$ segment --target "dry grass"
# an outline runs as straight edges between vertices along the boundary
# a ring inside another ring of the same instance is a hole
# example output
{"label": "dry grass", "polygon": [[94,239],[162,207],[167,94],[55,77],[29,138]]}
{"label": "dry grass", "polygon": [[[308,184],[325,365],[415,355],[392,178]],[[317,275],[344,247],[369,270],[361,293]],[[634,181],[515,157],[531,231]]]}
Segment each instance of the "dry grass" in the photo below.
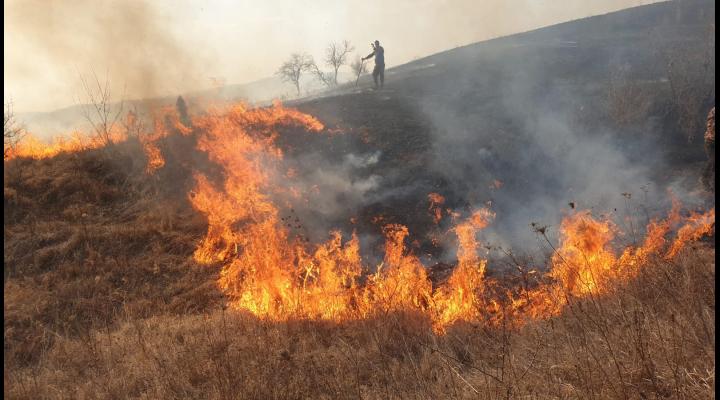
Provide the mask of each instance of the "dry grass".
{"label": "dry grass", "polygon": [[282,323],[263,322],[247,315],[220,310],[199,315],[165,315],[142,319],[123,315],[114,329],[94,329],[87,338],[60,337],[32,367],[6,369],[6,393],[14,398],[324,398],[328,399],[453,398],[712,398],[714,389],[714,251],[706,249],[688,250],[677,263],[657,263],[639,278],[606,298],[576,302],[558,319],[531,324],[519,331],[459,325],[443,336],[433,335],[429,322],[416,315],[392,314],[344,325],[301,321]]}
{"label": "dry grass", "polygon": [[134,171],[124,156],[97,151],[61,155],[52,159],[35,161],[18,159],[6,164],[5,174],[4,235],[4,259],[5,365],[32,365],[60,338],[86,337],[90,331],[114,323],[119,313],[140,317],[169,313],[183,314],[207,309],[221,299],[213,282],[216,272],[188,263],[188,256],[194,249],[194,241],[204,232],[204,221],[189,210],[182,197],[176,201],[150,196],[145,182],[131,182]]}
{"label": "dry grass", "polygon": [[621,127],[644,121],[647,117],[652,106],[653,95],[650,87],[642,82],[632,78],[626,68],[621,66],[611,70],[606,101],[609,115],[616,124]]}
{"label": "dry grass", "polygon": [[113,399],[117,398],[300,399],[550,399],[590,398],[595,399],[714,398],[715,341],[714,246],[699,243],[670,262],[659,259],[644,267],[638,278],[600,298],[573,299],[563,314],[551,320],[530,323],[518,331],[481,325],[457,325],[441,336],[434,334],[429,321],[419,315],[395,313],[340,325],[327,322],[296,321],[277,323],[222,309],[222,297],[215,286],[216,272],[193,264],[190,257],[206,226],[183,199],[151,194],[152,183],[136,179],[133,171],[103,152],[93,151],[33,162],[20,160],[6,169],[5,199],[4,394],[13,399],[70,398]]}

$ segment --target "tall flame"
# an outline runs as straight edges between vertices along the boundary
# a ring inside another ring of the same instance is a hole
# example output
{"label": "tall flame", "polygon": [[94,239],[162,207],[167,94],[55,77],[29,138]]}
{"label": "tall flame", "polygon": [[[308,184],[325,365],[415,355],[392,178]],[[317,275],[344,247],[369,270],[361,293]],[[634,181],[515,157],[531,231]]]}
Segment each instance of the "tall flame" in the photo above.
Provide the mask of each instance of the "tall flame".
{"label": "tall flame", "polygon": [[[283,153],[275,144],[279,127],[290,126],[316,133],[324,130],[323,124],[311,116],[275,103],[270,107],[258,109],[241,105],[209,111],[206,115],[192,119],[191,127],[183,124],[172,109],[163,109],[156,115],[154,131],[138,137],[149,160],[145,171],[152,173],[166,163],[158,141],[174,132],[183,135],[195,135],[198,149],[222,169],[222,176],[209,176],[198,172],[194,174],[195,186],[189,194],[191,206],[206,216],[209,228],[192,255],[197,262],[221,266],[219,285],[231,301],[232,307],[272,320],[299,318],[339,321],[361,318],[390,311],[412,311],[425,315],[438,333],[458,322],[499,321],[496,317],[501,310],[517,324],[558,315],[573,297],[601,295],[636,276],[642,268],[656,260],[676,258],[688,244],[714,231],[715,209],[682,218],[680,202],[673,198],[673,207],[666,219],[650,221],[642,245],[616,249],[618,228],[607,218],[596,218],[588,211],[578,211],[564,218],[560,226],[560,243],[551,256],[549,272],[534,284],[508,290],[507,296],[495,299],[492,289],[499,283],[485,276],[487,261],[477,253],[481,245],[476,236],[495,216],[488,208],[477,209],[462,221],[460,213],[446,210],[456,224],[452,229],[458,241],[457,266],[445,283],[433,289],[424,264],[404,246],[410,233],[405,225],[384,224],[385,255],[381,264],[373,268],[364,264],[360,254],[360,241],[354,232],[346,240],[339,231],[330,232],[327,242],[312,245],[297,237],[281,223],[280,212],[271,195],[279,193],[302,196],[296,189],[278,190],[278,179],[292,179],[298,174],[281,168]],[[103,142],[77,134],[71,138],[46,144],[30,136],[15,149],[11,157],[48,158],[59,153],[102,147]],[[436,223],[440,220],[445,199],[437,193],[429,193],[430,211]],[[112,136],[114,142],[125,140],[124,135]]]}
{"label": "tall flame", "polygon": [[[492,283],[485,276],[487,261],[478,255],[477,233],[489,224],[495,215],[485,207],[475,211],[452,229],[458,240],[458,264],[447,281],[433,291],[423,264],[405,248],[405,241],[409,234],[407,227],[396,224],[384,225],[385,258],[371,274],[360,258],[358,238],[355,234],[344,244],[340,232],[333,232],[327,242],[312,246],[293,238],[278,220],[279,211],[267,194],[277,176],[292,179],[293,174],[281,171],[277,166],[283,154],[274,144],[277,125],[295,125],[316,133],[323,129],[322,124],[311,116],[277,105],[260,110],[237,106],[224,113],[215,113],[193,122],[202,134],[198,140],[198,148],[208,153],[210,159],[224,168],[224,182],[218,186],[204,175],[196,174],[196,186],[191,195],[191,203],[208,217],[208,233],[195,252],[197,262],[223,264],[220,285],[232,300],[234,307],[271,319],[310,318],[340,321],[395,310],[411,310],[426,315],[439,333],[456,322],[493,321],[505,301],[518,322],[557,315],[571,298],[602,294],[616,284],[630,279],[654,256],[674,257],[687,243],[709,232],[714,225],[714,211],[692,215],[667,251],[667,237],[681,219],[679,202],[673,199],[673,208],[667,219],[649,223],[644,243],[640,247],[629,246],[618,255],[613,247],[618,229],[608,218],[597,219],[587,211],[579,211],[564,218],[560,227],[560,244],[551,258],[547,278],[532,286],[509,292],[508,299],[489,298],[486,289]],[[428,197],[436,221],[445,198],[432,192]]]}
{"label": "tall flame", "polygon": [[483,283],[487,261],[478,257],[477,250],[479,244],[476,238],[477,231],[486,227],[494,216],[490,210],[483,208],[476,211],[465,221],[455,226],[454,231],[457,235],[459,244],[458,257],[458,264],[446,285],[439,288],[435,293],[433,298],[436,311],[434,320],[438,329],[459,320],[475,320],[479,315],[481,306],[479,300],[483,290]]}
{"label": "tall flame", "polygon": [[598,292],[607,279],[613,276],[616,258],[610,247],[610,242],[614,238],[615,228],[609,220],[600,221],[593,218],[588,211],[582,211],[567,217],[562,222],[560,231],[562,244],[552,257],[552,269],[551,276],[561,282],[564,288],[570,293],[577,296],[589,293]]}

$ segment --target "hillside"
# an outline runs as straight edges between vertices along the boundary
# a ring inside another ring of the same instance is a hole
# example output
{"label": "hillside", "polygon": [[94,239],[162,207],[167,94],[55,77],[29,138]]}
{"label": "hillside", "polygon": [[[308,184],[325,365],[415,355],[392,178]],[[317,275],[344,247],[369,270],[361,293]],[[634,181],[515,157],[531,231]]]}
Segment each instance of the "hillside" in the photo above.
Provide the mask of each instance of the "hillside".
{"label": "hillside", "polygon": [[[294,94],[295,90],[291,83],[283,82],[278,76],[274,76],[243,84],[230,84],[211,89],[201,90],[182,94],[192,111],[201,113],[208,104],[243,101],[254,104],[267,105],[275,98],[284,98]],[[87,130],[88,124],[83,112],[88,104],[77,104],[57,110],[42,112],[28,112],[18,113],[17,117],[29,132],[40,138],[49,139],[59,134],[68,134],[75,130]],[[150,114],[153,110],[167,106],[174,106],[177,96],[125,100],[122,105],[124,110],[135,110],[143,114]],[[323,87],[322,83],[309,76],[303,80],[304,91],[313,92],[321,91]],[[347,74],[341,72],[338,77],[342,82],[350,79]],[[119,110],[120,103],[110,104],[113,110]]]}
{"label": "hillside", "polygon": [[324,95],[258,109],[240,105],[208,111],[196,106],[188,111],[163,108],[141,136],[118,133],[110,144],[93,140],[40,149],[20,146],[4,167],[4,394],[9,398],[319,398],[403,399],[408,398],[711,398],[714,387],[715,325],[714,196],[697,182],[705,161],[701,141],[707,110],[714,102],[714,32],[714,1],[654,4],[453,49],[387,71],[384,90],[369,91],[367,78]]}

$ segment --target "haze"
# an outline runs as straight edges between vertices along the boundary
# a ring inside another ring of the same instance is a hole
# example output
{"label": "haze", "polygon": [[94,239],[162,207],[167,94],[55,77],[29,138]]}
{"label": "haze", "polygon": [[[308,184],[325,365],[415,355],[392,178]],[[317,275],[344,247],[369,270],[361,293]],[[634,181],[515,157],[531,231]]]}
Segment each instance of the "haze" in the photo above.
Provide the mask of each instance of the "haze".
{"label": "haze", "polygon": [[368,55],[370,41],[378,39],[386,49],[386,64],[390,67],[447,49],[483,40],[575,19],[654,2],[638,0],[571,0],[565,1],[511,0],[403,0],[388,2],[380,0],[314,1],[309,4],[289,0],[200,2],[160,0],[151,2],[135,1],[77,1],[5,0],[4,8],[4,99],[12,102],[16,112],[47,111],[78,103],[80,95],[79,75],[94,71],[102,77],[110,76],[113,97],[139,98],[168,95],[212,87],[222,81],[228,84],[248,82],[272,76],[282,61],[292,52],[304,51],[321,60],[325,44],[331,41],[349,40],[356,46],[357,55]]}

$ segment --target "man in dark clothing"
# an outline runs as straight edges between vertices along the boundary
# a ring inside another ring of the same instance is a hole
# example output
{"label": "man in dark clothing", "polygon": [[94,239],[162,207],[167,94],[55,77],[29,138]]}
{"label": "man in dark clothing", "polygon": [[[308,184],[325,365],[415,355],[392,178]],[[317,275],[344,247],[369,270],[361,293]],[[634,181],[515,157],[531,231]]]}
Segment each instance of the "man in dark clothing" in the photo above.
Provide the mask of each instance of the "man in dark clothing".
{"label": "man in dark clothing", "polygon": [[380,42],[377,40],[372,44],[373,52],[362,59],[363,61],[369,59],[374,56],[375,58],[375,66],[372,73],[376,90],[378,87],[378,77],[380,81],[380,88],[382,88],[384,84],[384,70],[385,66],[384,59],[384,48],[380,46]]}

